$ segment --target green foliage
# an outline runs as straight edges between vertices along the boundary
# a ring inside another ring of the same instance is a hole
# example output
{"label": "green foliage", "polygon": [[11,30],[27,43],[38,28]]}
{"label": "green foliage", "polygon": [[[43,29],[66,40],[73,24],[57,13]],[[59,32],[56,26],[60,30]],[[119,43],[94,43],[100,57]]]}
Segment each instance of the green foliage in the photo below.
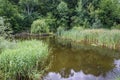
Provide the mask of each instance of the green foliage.
{"label": "green foliage", "polygon": [[114,22],[118,23],[118,20],[120,20],[120,6],[119,8],[120,2],[119,4],[118,0],[101,0],[100,5],[99,4],[101,11],[100,15],[99,13],[100,17],[101,21],[102,21],[103,25],[110,27],[109,28],[113,26]]}
{"label": "green foliage", "polygon": [[5,38],[1,37],[0,38],[0,51],[6,50],[7,49],[11,49],[15,48],[15,44],[16,44],[14,41],[10,42],[9,40],[5,40]]}
{"label": "green foliage", "polygon": [[102,28],[103,26],[100,19],[96,18],[94,24],[93,22],[92,28],[96,29],[97,28]]}
{"label": "green foliage", "polygon": [[78,21],[76,23],[80,25],[83,23],[84,19],[83,15],[84,17],[83,10],[83,4],[82,0],[78,0],[77,6],[76,7],[76,11],[77,15],[75,16],[78,17],[74,20]]}
{"label": "green foliage", "polygon": [[114,49],[119,49],[120,41],[120,34],[119,36],[120,32],[119,30],[107,30],[101,29],[97,30],[99,29],[95,29],[89,30],[91,29],[84,30],[80,29],[82,30],[75,29],[71,29],[73,30],[67,31],[62,32],[61,36],[59,36],[63,39],[69,39],[76,42],[85,43],[83,42],[90,44],[94,44],[99,46],[103,46]]}
{"label": "green foliage", "polygon": [[112,29],[120,29],[120,24],[116,24],[112,26]]}
{"label": "green foliage", "polygon": [[49,31],[49,25],[47,24],[45,19],[39,19],[37,20],[36,20],[32,23],[31,28],[31,33],[39,33],[37,34],[44,33],[48,33]]}
{"label": "green foliage", "polygon": [[61,0],[63,1],[59,0],[0,0],[1,5],[0,6],[0,16],[5,17],[11,25],[10,27],[13,29],[14,33],[24,31],[29,31],[31,26],[32,22],[37,19],[40,19],[40,17],[45,18],[46,18],[50,15],[47,14],[53,15],[49,18],[49,21],[50,31],[55,32],[56,32],[58,27],[61,26],[65,28],[66,29],[70,29],[75,26],[82,26],[85,28],[110,28],[112,27],[114,23],[119,24],[120,24],[120,4],[118,1],[120,0]]}
{"label": "green foliage", "polygon": [[18,6],[11,3],[7,0],[2,0],[2,3],[0,7],[0,16],[4,17],[8,20],[7,21],[12,25],[10,26],[13,31],[16,32],[20,31],[20,30],[22,26],[23,15],[22,17],[21,15],[18,10],[19,10],[19,7]]}
{"label": "green foliage", "polygon": [[20,0],[19,3],[23,9],[25,14],[30,15],[33,13],[35,6],[37,6],[38,2],[38,0]]}
{"label": "green foliage", "polygon": [[63,26],[62,28],[61,26],[57,28],[57,35],[60,36],[61,36],[61,35],[64,31],[65,30]]}
{"label": "green foliage", "polygon": [[57,23],[60,27],[60,25],[65,27],[66,25],[67,27],[67,20],[68,16],[67,18],[68,10],[68,8],[66,3],[62,1],[61,2],[57,7],[58,15],[58,19]]}
{"label": "green foliage", "polygon": [[53,15],[52,13],[47,13],[47,17],[45,17],[43,18],[47,21],[46,22],[49,26],[49,31],[52,32],[56,32],[57,29],[55,21],[56,21],[56,20]]}
{"label": "green foliage", "polygon": [[115,80],[120,80],[120,78],[116,78]]}
{"label": "green foliage", "polygon": [[[92,28],[101,28],[105,27],[110,28],[112,27],[114,22],[119,23],[120,15],[120,8],[118,0],[86,0],[88,1],[79,0],[78,5],[76,9],[77,15],[79,18],[75,18],[79,21],[76,23],[78,23],[83,26],[85,25],[88,29],[89,27]],[[87,23],[89,23],[88,25],[84,24],[86,21],[87,19]],[[98,25],[98,26],[95,25],[99,24]]]}
{"label": "green foliage", "polygon": [[61,2],[58,6],[57,9],[60,13],[64,12],[63,13],[69,10],[68,9],[68,8],[66,3],[62,1]]}
{"label": "green foliage", "polygon": [[14,79],[16,80],[20,79],[25,80],[31,79],[31,75],[33,75],[33,73],[37,73],[41,71],[43,67],[45,61],[46,61],[48,54],[49,50],[48,49],[48,45],[47,45],[42,42],[35,40],[31,40],[29,41],[25,41],[19,42],[17,43],[15,48],[13,49],[7,49],[0,54],[0,72],[1,70],[3,74],[4,72],[5,78],[5,80],[11,79],[14,80]]}
{"label": "green foliage", "polygon": [[11,32],[12,34],[12,29],[10,28],[10,24],[6,22],[5,24],[5,19],[2,17],[0,17],[0,38],[1,36],[6,38],[6,37],[10,36]]}
{"label": "green foliage", "polygon": [[75,26],[71,29],[74,30],[76,30],[81,31],[79,30],[83,30],[85,29],[81,26],[77,27],[79,26]]}

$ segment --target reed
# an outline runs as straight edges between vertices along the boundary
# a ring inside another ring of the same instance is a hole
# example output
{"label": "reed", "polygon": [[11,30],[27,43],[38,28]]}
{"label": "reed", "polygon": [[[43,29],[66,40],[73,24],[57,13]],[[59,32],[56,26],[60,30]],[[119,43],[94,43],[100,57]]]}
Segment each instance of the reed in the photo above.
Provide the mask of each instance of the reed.
{"label": "reed", "polygon": [[119,49],[120,47],[120,30],[114,30],[100,29],[92,29],[78,30],[76,30],[78,29],[74,30],[73,29],[68,31],[63,31],[60,37],[58,34],[59,39],[60,38],[66,40],[66,39],[71,40],[75,42],[84,43],[93,45],[98,46],[107,47],[113,49]]}
{"label": "reed", "polygon": [[6,80],[28,80],[32,79],[33,75],[36,74],[40,73],[42,70],[46,60],[49,52],[48,47],[48,45],[47,45],[42,42],[35,40],[32,40],[28,41],[24,41],[16,43],[16,47],[13,49],[7,49],[3,51],[2,52],[0,55],[0,70],[3,74],[4,72],[5,77],[3,78]]}

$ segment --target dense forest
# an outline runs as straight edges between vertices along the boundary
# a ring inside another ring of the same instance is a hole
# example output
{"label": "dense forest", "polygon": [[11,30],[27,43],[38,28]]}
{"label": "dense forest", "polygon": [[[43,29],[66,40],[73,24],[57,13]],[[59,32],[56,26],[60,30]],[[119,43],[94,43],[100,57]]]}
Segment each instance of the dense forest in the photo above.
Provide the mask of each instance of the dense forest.
{"label": "dense forest", "polygon": [[[46,31],[52,32],[56,32],[56,31],[58,27],[62,27],[67,30],[73,28],[73,27],[92,28],[106,28],[110,29],[115,28],[120,29],[120,1],[118,0],[0,0],[0,18],[1,24],[7,27],[5,31],[12,30],[12,33],[16,33],[25,31],[30,32],[31,27],[40,24],[44,25],[43,26],[40,31],[41,32],[48,32]],[[1,30],[2,30],[2,26],[1,25]],[[5,23],[2,23],[3,22]]]}

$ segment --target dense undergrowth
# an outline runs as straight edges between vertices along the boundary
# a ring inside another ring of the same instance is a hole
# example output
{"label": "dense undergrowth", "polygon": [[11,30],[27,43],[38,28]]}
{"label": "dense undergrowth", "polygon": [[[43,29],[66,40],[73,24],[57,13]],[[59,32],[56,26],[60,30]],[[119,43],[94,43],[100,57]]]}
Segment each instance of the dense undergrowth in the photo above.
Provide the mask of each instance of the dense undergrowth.
{"label": "dense undergrowth", "polygon": [[120,49],[120,30],[115,30],[101,29],[84,29],[86,30],[82,29],[74,29],[67,31],[63,31],[59,34],[59,38],[60,38],[66,41],[69,40],[70,42],[70,40],[75,42],[89,44],[96,46],[109,47],[107,48],[116,49]]}
{"label": "dense undergrowth", "polygon": [[0,55],[0,76],[1,74],[0,79],[3,80],[37,80],[36,78],[40,79],[40,75],[43,71],[45,67],[44,68],[45,62],[47,59],[48,54],[49,52],[48,47],[49,46],[44,43],[40,41],[34,40],[29,40],[25,41],[17,42],[17,43],[13,45],[16,47],[12,48],[5,48],[5,50],[2,50],[1,54]]}

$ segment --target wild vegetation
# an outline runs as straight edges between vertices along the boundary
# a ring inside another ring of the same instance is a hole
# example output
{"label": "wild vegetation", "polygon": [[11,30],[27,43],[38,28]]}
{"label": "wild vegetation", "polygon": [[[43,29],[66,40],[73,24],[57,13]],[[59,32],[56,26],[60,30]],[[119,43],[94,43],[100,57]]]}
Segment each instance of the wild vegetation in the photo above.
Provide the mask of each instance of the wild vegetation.
{"label": "wild vegetation", "polygon": [[39,34],[43,34],[43,36],[49,33],[53,33],[58,35],[58,39],[63,41],[62,43],[68,42],[72,42],[90,44],[94,46],[99,46],[106,47],[112,49],[120,49],[120,0],[0,0],[0,79],[5,80],[22,80],[27,79],[25,80],[33,79],[37,76],[43,71],[44,71],[44,65],[47,58],[49,52],[48,45],[40,41],[34,40],[18,41],[14,40],[13,35],[14,35],[18,34],[20,36],[19,34],[23,33],[28,34],[24,37],[28,36],[34,36],[34,33],[37,38]]}
{"label": "wild vegetation", "polygon": [[72,30],[66,31],[62,31],[60,35],[59,33],[59,37],[63,39],[64,40],[70,40],[74,42],[89,44],[96,46],[109,47],[107,48],[115,49],[119,49],[120,47],[120,30],[113,30],[99,29],[84,29],[86,30],[78,28],[73,28]]}
{"label": "wild vegetation", "polygon": [[38,33],[36,34],[44,33],[48,33],[49,31],[49,26],[46,22],[46,20],[36,20],[36,22],[35,20],[31,26],[31,33]]}
{"label": "wild vegetation", "polygon": [[5,40],[5,38],[4,37],[0,37],[0,51],[4,51],[3,50],[15,48],[16,42],[15,41]]}
{"label": "wild vegetation", "polygon": [[[5,22],[9,23],[10,27],[14,33],[25,31],[30,32],[31,26],[32,25],[36,23],[36,21],[40,24],[45,21],[45,25],[47,22],[47,26],[49,26],[49,30],[49,31],[54,32],[56,32],[58,27],[62,26],[63,27],[66,29],[70,29],[75,26],[81,26],[85,28],[115,28],[119,29],[120,27],[120,4],[119,0],[0,0],[1,5],[0,6],[0,16],[3,17],[4,17]],[[47,19],[47,21],[44,20]],[[46,28],[47,29],[48,31],[48,28]],[[41,21],[38,21],[39,20]]]}
{"label": "wild vegetation", "polygon": [[24,41],[16,43],[15,48],[11,49],[7,49],[3,51],[2,52],[0,55],[0,74],[1,76],[1,72],[4,76],[2,76],[2,80],[6,80],[10,79],[15,80],[23,80],[34,79],[36,80],[36,76],[38,73],[39,75],[37,78],[40,78],[40,73],[42,72],[45,67],[42,65],[44,65],[46,60],[47,60],[48,52],[49,54],[48,46],[49,45],[47,45],[42,42],[35,40],[32,40],[28,41]]}

